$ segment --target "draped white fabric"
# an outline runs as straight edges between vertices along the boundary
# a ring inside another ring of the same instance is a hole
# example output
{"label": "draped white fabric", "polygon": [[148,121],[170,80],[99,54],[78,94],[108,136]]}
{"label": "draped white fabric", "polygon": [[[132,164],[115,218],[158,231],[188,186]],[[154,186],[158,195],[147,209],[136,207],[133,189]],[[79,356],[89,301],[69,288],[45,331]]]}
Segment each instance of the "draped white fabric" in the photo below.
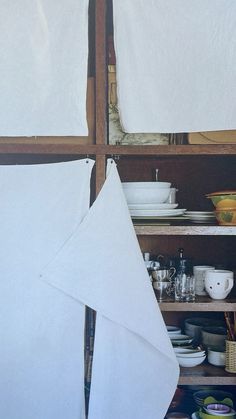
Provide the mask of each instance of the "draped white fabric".
{"label": "draped white fabric", "polygon": [[88,0],[12,0],[10,1],[2,1],[0,7],[0,25],[1,29],[0,52],[1,59],[0,72],[0,136],[75,135],[88,135],[86,116],[87,59],[88,55]]}
{"label": "draped white fabric", "polygon": [[80,303],[88,305],[97,311],[97,321],[89,413],[89,419],[145,419],[163,419],[176,387],[178,378],[178,365],[150,283],[131,221],[118,174],[114,162],[110,161],[108,165],[108,177],[98,197],[86,216],[71,237],[52,261],[42,270],[41,279]]}
{"label": "draped white fabric", "polygon": [[83,219],[89,208],[91,171],[94,162],[90,160],[82,160],[73,162],[23,166],[0,166],[0,192],[1,200],[0,211],[1,229],[0,242],[1,246],[0,259],[1,270],[0,287],[0,418],[11,419],[84,419],[84,304],[71,298],[39,280],[39,273],[71,236]]}
{"label": "draped white fabric", "polygon": [[236,32],[235,20],[236,16],[236,0],[180,0],[176,1],[166,0],[113,0],[115,40],[115,46],[117,62],[117,75],[119,110],[123,127],[126,132],[184,132],[199,131],[228,130],[236,128],[236,82],[236,50],[235,46]]}

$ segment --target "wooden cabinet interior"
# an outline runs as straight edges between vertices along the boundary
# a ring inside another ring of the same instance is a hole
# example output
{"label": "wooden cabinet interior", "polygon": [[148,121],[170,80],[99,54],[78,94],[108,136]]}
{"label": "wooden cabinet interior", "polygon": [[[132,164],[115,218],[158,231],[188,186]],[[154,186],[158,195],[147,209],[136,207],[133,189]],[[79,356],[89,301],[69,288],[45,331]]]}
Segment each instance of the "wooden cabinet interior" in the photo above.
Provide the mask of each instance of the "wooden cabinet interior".
{"label": "wooden cabinet interior", "polygon": [[[90,0],[90,39],[89,76],[95,77],[94,96],[93,103],[89,105],[94,111],[93,118],[93,140],[89,141],[71,137],[25,138],[0,138],[0,164],[18,164],[41,163],[78,159],[88,155],[96,160],[93,181],[93,191],[99,191],[105,179],[106,157],[120,155],[117,166],[122,181],[150,181],[155,179],[155,169],[159,168],[159,181],[170,181],[172,185],[178,188],[177,200],[179,207],[191,210],[213,210],[211,202],[205,198],[205,194],[217,190],[235,188],[236,180],[236,144],[226,145],[193,145],[111,146],[107,144],[107,45],[106,18],[108,9],[108,33],[112,32],[111,15],[111,0]],[[179,247],[183,247],[187,255],[193,258],[196,263],[204,263],[223,266],[235,270],[236,227],[200,226],[188,224],[189,225],[136,228],[141,249],[156,254],[162,253],[174,255]],[[181,324],[186,316],[195,315],[200,311],[202,315],[210,313],[216,317],[221,316],[224,310],[236,311],[236,299],[231,299],[229,305],[215,301],[213,306],[209,301],[199,301],[196,305],[163,303],[160,306],[165,320],[174,324]],[[236,379],[234,375],[225,373],[224,370],[208,365],[204,365],[197,369],[185,369],[180,378],[180,384],[203,384],[236,385]]]}

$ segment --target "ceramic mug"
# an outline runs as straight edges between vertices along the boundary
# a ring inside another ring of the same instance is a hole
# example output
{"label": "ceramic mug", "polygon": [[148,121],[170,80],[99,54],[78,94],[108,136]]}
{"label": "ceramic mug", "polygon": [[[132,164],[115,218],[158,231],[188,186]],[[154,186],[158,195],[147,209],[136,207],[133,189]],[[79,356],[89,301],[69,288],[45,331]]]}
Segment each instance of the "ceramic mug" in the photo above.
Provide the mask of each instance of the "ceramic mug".
{"label": "ceramic mug", "polygon": [[206,273],[205,284],[205,288],[207,292],[212,299],[225,299],[233,287],[234,283],[233,274],[233,272],[228,270],[215,270],[213,271],[207,271]]}
{"label": "ceramic mug", "polygon": [[195,280],[195,291],[196,295],[207,295],[206,291],[205,290],[205,280],[207,271],[210,271],[215,270],[215,267],[206,265],[198,265],[193,267],[193,273]]}

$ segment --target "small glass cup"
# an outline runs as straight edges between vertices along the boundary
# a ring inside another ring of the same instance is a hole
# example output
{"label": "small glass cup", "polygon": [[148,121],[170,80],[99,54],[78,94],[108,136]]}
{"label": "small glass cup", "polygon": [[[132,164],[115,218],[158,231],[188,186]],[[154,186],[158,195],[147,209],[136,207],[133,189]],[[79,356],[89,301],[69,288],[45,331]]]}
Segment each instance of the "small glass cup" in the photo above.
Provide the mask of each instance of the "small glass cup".
{"label": "small glass cup", "polygon": [[186,302],[190,302],[195,300],[195,280],[194,276],[183,273],[176,275],[175,282],[175,301]]}
{"label": "small glass cup", "polygon": [[170,281],[153,281],[153,289],[154,287],[156,297],[158,302],[167,301],[170,299],[170,296],[172,292],[172,285]]}

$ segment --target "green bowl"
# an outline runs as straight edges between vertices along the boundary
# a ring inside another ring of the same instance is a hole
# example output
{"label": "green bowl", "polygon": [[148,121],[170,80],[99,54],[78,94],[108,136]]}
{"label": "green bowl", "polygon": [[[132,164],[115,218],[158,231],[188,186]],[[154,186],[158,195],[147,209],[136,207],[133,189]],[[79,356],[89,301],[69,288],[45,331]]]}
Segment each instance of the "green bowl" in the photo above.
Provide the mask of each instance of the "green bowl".
{"label": "green bowl", "polygon": [[209,197],[217,210],[220,209],[235,208],[236,210],[236,192],[229,193],[225,193],[224,192],[220,193],[215,193],[206,195],[208,199]]}

